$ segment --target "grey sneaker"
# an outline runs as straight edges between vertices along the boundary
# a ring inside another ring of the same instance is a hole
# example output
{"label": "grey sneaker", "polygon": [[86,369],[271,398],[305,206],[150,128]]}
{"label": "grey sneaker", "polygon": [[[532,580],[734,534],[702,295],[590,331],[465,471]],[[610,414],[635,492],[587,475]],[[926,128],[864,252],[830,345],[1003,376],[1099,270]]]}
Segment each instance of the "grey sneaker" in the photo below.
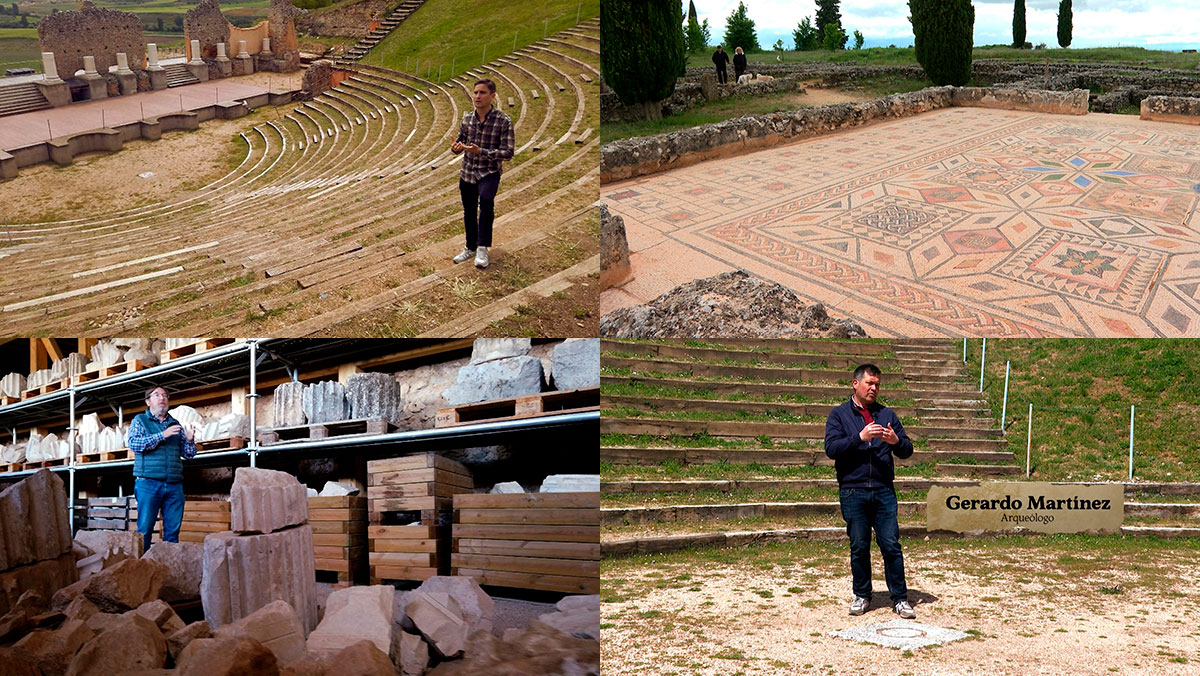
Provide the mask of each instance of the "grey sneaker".
{"label": "grey sneaker", "polygon": [[911,605],[905,600],[900,600],[895,603],[894,610],[901,618],[908,619],[915,619],[915,613]]}
{"label": "grey sneaker", "polygon": [[868,610],[870,599],[856,596],[851,604],[849,614],[852,616],[856,616],[863,615]]}
{"label": "grey sneaker", "polygon": [[464,249],[452,259],[454,264],[465,262],[476,255],[476,250],[470,249],[464,247]]}
{"label": "grey sneaker", "polygon": [[488,247],[480,246],[477,250],[474,263],[477,268],[483,269],[488,267],[489,263]]}

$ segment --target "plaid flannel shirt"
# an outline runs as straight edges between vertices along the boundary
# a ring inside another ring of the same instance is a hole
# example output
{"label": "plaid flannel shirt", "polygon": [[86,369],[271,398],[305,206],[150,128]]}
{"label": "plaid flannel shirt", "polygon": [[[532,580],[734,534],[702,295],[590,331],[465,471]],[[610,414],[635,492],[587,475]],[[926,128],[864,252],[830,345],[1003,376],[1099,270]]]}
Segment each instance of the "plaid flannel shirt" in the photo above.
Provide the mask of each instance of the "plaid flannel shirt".
{"label": "plaid flannel shirt", "polygon": [[514,154],[514,133],[511,118],[493,106],[481,123],[474,110],[467,113],[462,120],[457,142],[476,145],[482,150],[478,156],[467,152],[462,160],[461,177],[464,182],[475,184],[482,177],[492,173],[500,173],[502,160],[511,160]]}
{"label": "plaid flannel shirt", "polygon": [[[135,417],[130,426],[128,437],[128,446],[133,452],[143,453],[157,447],[164,439],[163,434],[150,432],[143,426],[139,419]],[[181,456],[185,459],[193,459],[197,453],[197,448],[194,441],[188,440],[182,429],[182,425],[179,434],[181,441]],[[162,421],[171,419],[169,415],[166,419],[159,419]]]}

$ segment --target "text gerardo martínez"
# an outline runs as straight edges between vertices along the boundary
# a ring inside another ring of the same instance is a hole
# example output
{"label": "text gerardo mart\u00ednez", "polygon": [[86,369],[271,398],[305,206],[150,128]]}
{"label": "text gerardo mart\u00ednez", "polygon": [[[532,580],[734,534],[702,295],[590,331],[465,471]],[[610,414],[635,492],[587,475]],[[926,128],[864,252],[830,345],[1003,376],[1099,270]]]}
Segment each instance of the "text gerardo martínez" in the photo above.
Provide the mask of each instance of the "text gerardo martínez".
{"label": "text gerardo mart\u00ednez", "polygon": [[1057,499],[1034,495],[1027,498],[1027,503],[1018,497],[1007,495],[1003,498],[973,499],[964,499],[952,494],[947,497],[945,503],[947,508],[954,511],[965,510],[997,510],[1011,513],[1000,514],[1000,521],[1010,523],[1035,522],[1045,524],[1053,522],[1056,516],[1051,513],[1041,513],[1051,511],[1101,511],[1111,509],[1111,499],[1086,499],[1075,497]]}

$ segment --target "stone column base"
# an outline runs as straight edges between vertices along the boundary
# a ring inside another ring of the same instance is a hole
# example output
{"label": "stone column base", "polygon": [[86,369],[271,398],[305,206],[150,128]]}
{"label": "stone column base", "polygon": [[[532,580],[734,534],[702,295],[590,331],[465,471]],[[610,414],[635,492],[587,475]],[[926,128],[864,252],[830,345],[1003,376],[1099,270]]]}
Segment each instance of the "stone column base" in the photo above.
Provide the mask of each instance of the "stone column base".
{"label": "stone column base", "polygon": [[254,63],[254,58],[250,55],[243,57],[235,57],[233,65],[233,75],[247,75],[255,72]]}
{"label": "stone column base", "polygon": [[167,87],[167,77],[164,69],[160,66],[155,69],[148,69],[151,89],[156,91],[168,88]]}
{"label": "stone column base", "polygon": [[118,79],[120,91],[120,95],[127,95],[137,93],[137,75],[133,72],[126,74],[117,73],[116,76]]}
{"label": "stone column base", "polygon": [[67,105],[71,103],[71,95],[69,85],[60,79],[55,82],[50,82],[40,81],[36,83],[43,95],[53,107],[59,107]]}
{"label": "stone column base", "polygon": [[202,82],[209,80],[209,69],[207,63],[193,63],[189,62],[186,65],[190,73]]}
{"label": "stone column base", "polygon": [[84,75],[83,78],[87,81],[89,88],[89,100],[98,100],[107,98],[107,81],[103,76],[97,75]]}
{"label": "stone column base", "polygon": [[217,59],[217,66],[222,77],[227,77],[232,74],[233,64],[228,58],[223,59]]}

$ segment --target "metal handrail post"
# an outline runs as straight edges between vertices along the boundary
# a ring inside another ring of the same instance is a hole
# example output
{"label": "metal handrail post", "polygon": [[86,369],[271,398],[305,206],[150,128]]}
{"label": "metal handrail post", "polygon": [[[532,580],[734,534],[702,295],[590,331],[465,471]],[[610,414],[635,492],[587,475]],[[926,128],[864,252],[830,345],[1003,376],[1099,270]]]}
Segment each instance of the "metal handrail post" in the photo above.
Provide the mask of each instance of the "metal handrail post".
{"label": "metal handrail post", "polygon": [[1133,481],[1133,458],[1134,436],[1135,405],[1131,405],[1130,410],[1129,444],[1129,481]]}
{"label": "metal handrail post", "polygon": [[1006,361],[1006,372],[1002,410],[1001,431],[1005,429],[1008,392],[1009,383],[1010,361]]}
{"label": "metal handrail post", "polygon": [[75,410],[75,397],[76,393],[75,386],[75,376],[71,376],[71,383],[69,389],[69,425],[68,429],[69,465],[68,473],[69,477],[68,483],[69,487],[67,503],[69,529],[73,537],[75,533],[73,506],[75,495],[75,437],[76,433]]}
{"label": "metal handrail post", "polygon": [[1031,402],[1029,405],[1027,433],[1027,466],[1026,477],[1029,478],[1031,469],[1031,443],[1032,421],[1033,404]]}
{"label": "metal handrail post", "polygon": [[258,445],[257,440],[256,415],[256,400],[258,396],[256,389],[257,361],[257,339],[249,339],[250,370],[250,380],[248,397],[250,408],[249,418],[250,436],[249,445],[250,467],[256,467],[256,458]]}
{"label": "metal handrail post", "polygon": [[984,370],[986,362],[986,352],[987,338],[984,338],[981,356],[980,379],[979,392],[983,393],[984,375]]}

